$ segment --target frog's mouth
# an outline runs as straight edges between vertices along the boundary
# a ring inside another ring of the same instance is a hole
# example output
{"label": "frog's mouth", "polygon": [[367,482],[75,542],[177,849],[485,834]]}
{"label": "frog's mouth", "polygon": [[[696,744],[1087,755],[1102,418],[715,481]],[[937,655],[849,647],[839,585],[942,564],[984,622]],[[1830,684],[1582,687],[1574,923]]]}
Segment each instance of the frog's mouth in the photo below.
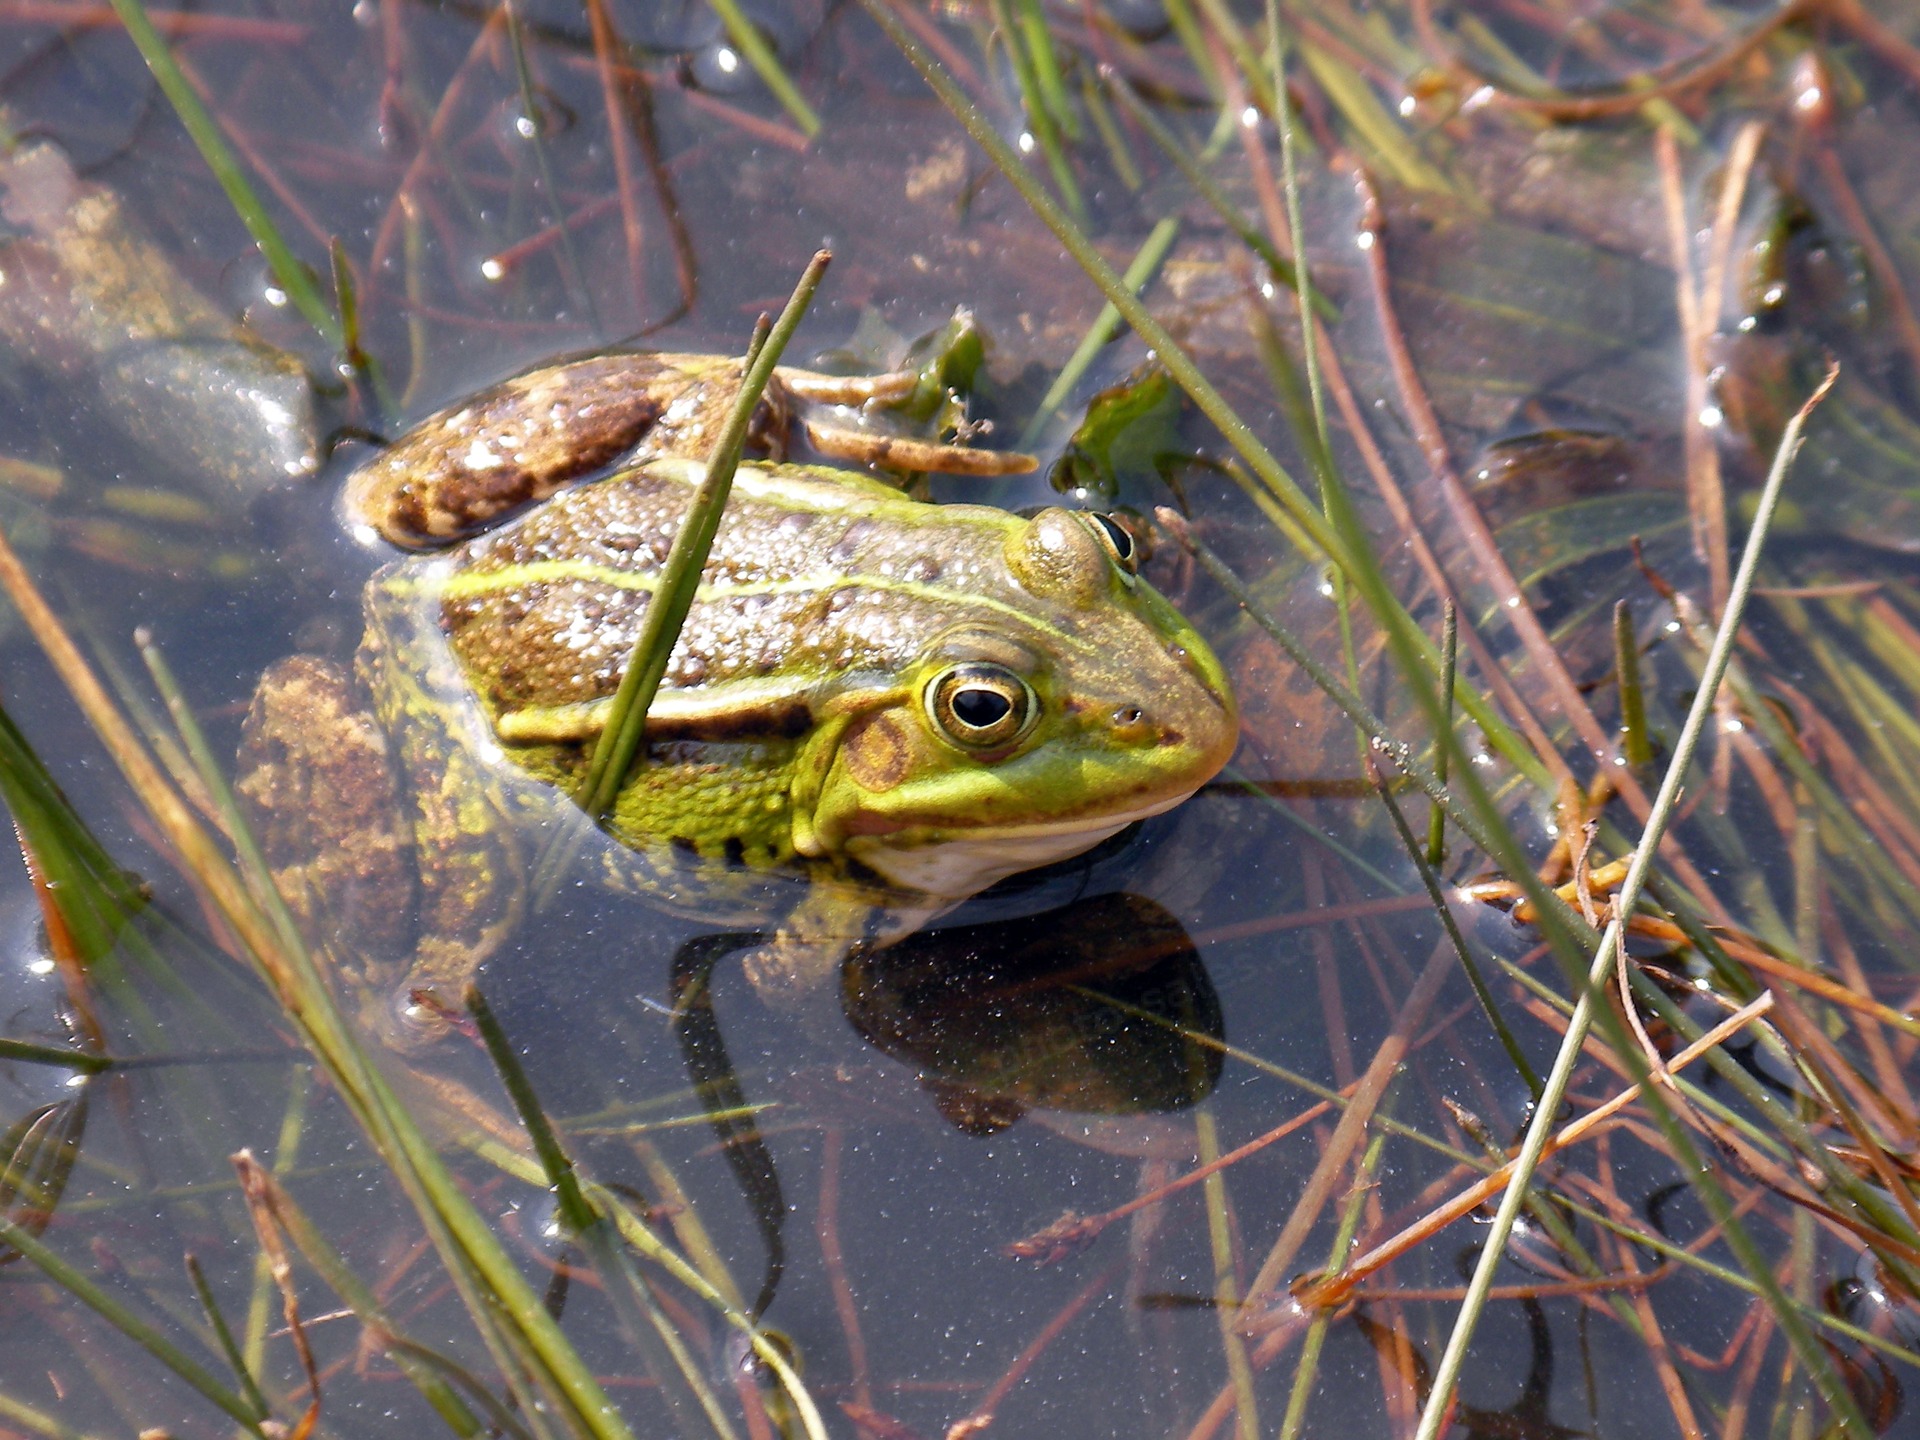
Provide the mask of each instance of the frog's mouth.
{"label": "frog's mouth", "polygon": [[1009,876],[1064,860],[1090,849],[1130,825],[1173,808],[1189,797],[1184,793],[1157,799],[1134,810],[1072,820],[968,829],[952,838],[909,845],[890,845],[886,835],[861,837],[848,842],[847,852],[894,886],[952,902],[968,898]]}

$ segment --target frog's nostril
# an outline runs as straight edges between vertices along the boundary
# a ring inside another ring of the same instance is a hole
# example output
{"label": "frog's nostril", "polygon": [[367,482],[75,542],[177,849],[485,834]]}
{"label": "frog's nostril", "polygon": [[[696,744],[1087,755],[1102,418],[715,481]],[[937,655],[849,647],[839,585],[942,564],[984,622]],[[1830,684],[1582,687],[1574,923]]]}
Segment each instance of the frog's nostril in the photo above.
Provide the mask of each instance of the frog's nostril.
{"label": "frog's nostril", "polygon": [[1123,730],[1137,728],[1144,719],[1144,712],[1139,707],[1127,706],[1115,711],[1112,718],[1115,727]]}

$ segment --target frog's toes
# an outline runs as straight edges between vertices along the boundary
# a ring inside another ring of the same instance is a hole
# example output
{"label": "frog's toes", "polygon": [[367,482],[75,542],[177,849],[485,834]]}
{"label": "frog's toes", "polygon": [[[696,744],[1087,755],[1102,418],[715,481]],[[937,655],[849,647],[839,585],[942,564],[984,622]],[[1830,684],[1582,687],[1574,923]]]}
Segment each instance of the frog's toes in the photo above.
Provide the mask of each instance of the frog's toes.
{"label": "frog's toes", "polygon": [[417,990],[405,985],[397,989],[387,988],[372,990],[363,998],[361,1022],[389,1051],[405,1056],[419,1057],[430,1053],[455,1032],[475,1033],[464,1012],[448,1007],[455,998],[434,990]]}

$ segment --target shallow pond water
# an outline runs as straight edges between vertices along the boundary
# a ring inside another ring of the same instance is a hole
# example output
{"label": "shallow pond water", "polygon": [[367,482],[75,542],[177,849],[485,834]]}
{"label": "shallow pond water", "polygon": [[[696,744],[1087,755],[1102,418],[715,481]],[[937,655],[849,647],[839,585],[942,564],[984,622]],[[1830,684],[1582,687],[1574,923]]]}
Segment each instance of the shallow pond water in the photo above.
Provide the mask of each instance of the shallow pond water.
{"label": "shallow pond water", "polygon": [[[107,12],[50,4],[0,13],[10,154],[0,178],[0,526],[124,703],[162,714],[132,635],[151,638],[224,766],[261,670],[293,651],[352,657],[365,579],[392,554],[340,518],[339,480],[413,421],[545,358],[618,344],[735,353],[821,245],[835,260],[788,358],[877,372],[967,308],[989,343],[969,414],[1042,458],[1031,477],[933,480],[934,496],[1022,508],[1060,500],[1163,517],[1147,572],[1222,654],[1243,711],[1235,762],[1189,803],[850,964],[834,1023],[802,1026],[758,1002],[727,939],[566,874],[478,977],[535,1093],[580,1169],[739,1308],[760,1293],[832,1435],[1412,1435],[1488,1225],[1483,1207],[1303,1306],[1289,1285],[1363,1256],[1473,1183],[1518,1136],[1566,1028],[1567,977],[1454,811],[1437,871],[1503,1040],[1435,912],[1381,789],[1427,846],[1433,728],[1384,638],[1399,623],[1315,547],[1322,479],[1350,488],[1383,591],[1437,656],[1445,598],[1461,620],[1452,795],[1557,886],[1629,853],[1697,685],[1773,446],[1831,356],[1843,367],[1792,474],[1737,657],[1633,942],[1647,1043],[1668,1059],[1739,1005],[1772,995],[1767,1018],[1728,1038],[1667,1131],[1638,1103],[1546,1162],[1466,1361],[1452,1433],[1505,1437],[1824,1434],[1847,1405],[1876,1433],[1912,1434],[1918,1320],[1899,1275],[1920,1253],[1911,1181],[1920,873],[1919,327],[1913,317],[1920,14],[1909,5],[1739,6],[1281,6],[1306,256],[1323,322],[1304,350],[1261,5],[1215,3],[888,4],[1117,269],[1152,247],[1145,303],[1251,429],[1235,442],[1161,380],[1131,333],[1050,394],[1101,311],[1101,291],[858,4],[746,4],[798,99],[783,106],[707,4],[440,6],[364,2],[156,17],[325,308],[331,239],[352,277],[361,366],[314,332]],[[502,1433],[620,1433],[518,1402],[409,1186],[285,1011],[17,622],[0,653],[8,798],[49,888],[16,867],[0,897],[0,1012],[8,1041],[131,1059],[96,1075],[19,1046],[0,1057],[6,1232],[35,1250],[0,1267],[0,1432],[205,1434],[251,1406],[182,1265],[192,1255],[273,1419],[341,1436],[420,1434],[458,1408]],[[471,1207],[635,1435],[805,1432],[720,1310],[648,1255],[620,1266],[573,1237],[483,1049],[464,1038],[382,1065]],[[1409,749],[1367,749],[1350,718],[1181,544],[1195,538]],[[1629,1083],[1605,1024],[1573,1074],[1568,1122]],[[311,1387],[256,1225],[289,1261]],[[99,863],[32,775],[29,745],[102,845]],[[1622,600],[1647,716],[1624,703],[1614,608]],[[116,893],[134,917],[89,929],[61,905]],[[274,1205],[238,1152],[256,1156],[325,1244]],[[207,393],[271,413],[246,433]],[[1305,490],[1271,484],[1263,444]]]}

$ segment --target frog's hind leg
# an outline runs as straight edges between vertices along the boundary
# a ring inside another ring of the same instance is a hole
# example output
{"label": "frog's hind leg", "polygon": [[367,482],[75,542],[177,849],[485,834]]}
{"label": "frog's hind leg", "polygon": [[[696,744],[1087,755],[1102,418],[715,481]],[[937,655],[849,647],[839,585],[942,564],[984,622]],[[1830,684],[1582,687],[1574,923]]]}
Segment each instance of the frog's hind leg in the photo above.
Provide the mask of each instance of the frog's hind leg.
{"label": "frog's hind leg", "polygon": [[418,888],[412,856],[412,836],[387,739],[344,667],[317,656],[293,656],[274,665],[262,678],[244,722],[234,789],[276,886],[308,937],[365,961],[368,984],[397,978],[413,945]]}
{"label": "frog's hind leg", "polygon": [[808,417],[802,421],[810,444],[824,456],[905,472],[923,472],[988,477],[1030,473],[1038,467],[1036,457],[1020,452],[987,450],[965,445],[921,440],[851,427],[840,427]]}
{"label": "frog's hind leg", "polygon": [[[1034,457],[1025,454],[984,450],[958,443],[946,443],[881,432],[862,425],[856,416],[841,425],[817,413],[802,413],[800,418],[810,444],[824,457],[904,472],[927,472],[988,477],[1028,473],[1038,466]],[[901,405],[912,396],[923,378],[918,371],[904,370],[869,376],[838,376],[780,367],[775,374],[786,395],[811,407],[884,407]]]}
{"label": "frog's hind leg", "polygon": [[904,370],[874,375],[832,375],[782,366],[774,371],[779,382],[795,397],[813,404],[851,406],[857,407],[871,403],[897,404],[911,396],[921,382],[918,371]]}
{"label": "frog's hind leg", "polygon": [[717,961],[759,940],[755,934],[718,934],[694,936],[680,947],[672,962],[673,1028],[697,1094],[722,1145],[722,1152],[737,1176],[768,1250],[763,1281],[750,1313],[762,1316],[775,1295],[785,1266],[783,1226],[787,1211],[775,1162],[760,1133],[756,1112],[738,1077],[728,1053],[712,999],[711,975]]}

